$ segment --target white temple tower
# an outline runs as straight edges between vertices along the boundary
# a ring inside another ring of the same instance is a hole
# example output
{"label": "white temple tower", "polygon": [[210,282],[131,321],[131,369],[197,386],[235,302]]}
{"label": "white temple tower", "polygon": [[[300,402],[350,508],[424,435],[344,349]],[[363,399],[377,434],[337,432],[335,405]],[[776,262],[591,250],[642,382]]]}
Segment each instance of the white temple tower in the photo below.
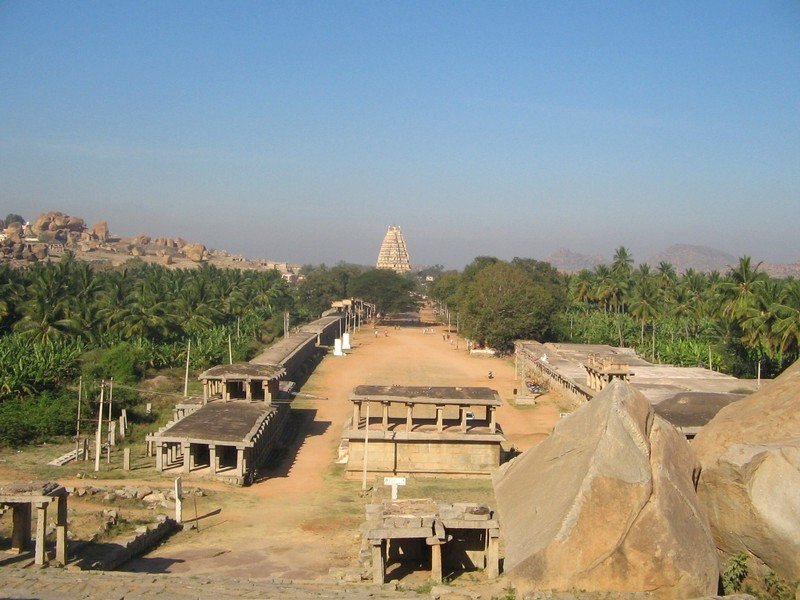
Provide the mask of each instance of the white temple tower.
{"label": "white temple tower", "polygon": [[378,269],[391,269],[399,273],[409,272],[411,270],[409,256],[404,238],[399,226],[389,226],[387,233],[382,243],[376,265]]}

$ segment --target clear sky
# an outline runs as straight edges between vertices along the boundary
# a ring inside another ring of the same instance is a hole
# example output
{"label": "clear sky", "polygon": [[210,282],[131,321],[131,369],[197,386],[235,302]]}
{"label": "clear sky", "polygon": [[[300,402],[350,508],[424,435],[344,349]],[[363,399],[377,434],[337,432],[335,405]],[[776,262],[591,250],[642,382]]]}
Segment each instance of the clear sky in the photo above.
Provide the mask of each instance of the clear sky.
{"label": "clear sky", "polygon": [[401,225],[414,263],[461,267],[479,254],[544,258],[560,247],[609,256],[615,247],[626,244],[640,260],[673,243],[704,244],[770,261],[800,261],[800,2],[793,0],[436,2],[326,2],[0,1],[0,213],[17,212],[31,219],[44,210],[58,210],[93,221],[106,219],[115,233],[179,236],[250,256],[304,263],[374,262],[388,224]]}

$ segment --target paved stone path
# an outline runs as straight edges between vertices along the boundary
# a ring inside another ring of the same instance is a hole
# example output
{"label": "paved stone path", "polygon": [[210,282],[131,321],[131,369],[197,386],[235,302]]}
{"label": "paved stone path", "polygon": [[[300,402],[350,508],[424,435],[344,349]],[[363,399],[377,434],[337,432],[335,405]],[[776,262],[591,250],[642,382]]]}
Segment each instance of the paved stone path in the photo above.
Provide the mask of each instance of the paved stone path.
{"label": "paved stone path", "polygon": [[419,598],[417,593],[410,591],[396,591],[391,585],[381,588],[367,584],[328,584],[293,582],[269,579],[192,576],[181,575],[108,572],[81,572],[52,568],[42,569],[4,569],[0,583],[0,599],[19,600],[23,599],[56,600],[92,598],[114,600],[154,599],[168,598],[172,600],[197,599],[223,600],[229,598],[272,598],[308,600],[331,599],[384,599]]}

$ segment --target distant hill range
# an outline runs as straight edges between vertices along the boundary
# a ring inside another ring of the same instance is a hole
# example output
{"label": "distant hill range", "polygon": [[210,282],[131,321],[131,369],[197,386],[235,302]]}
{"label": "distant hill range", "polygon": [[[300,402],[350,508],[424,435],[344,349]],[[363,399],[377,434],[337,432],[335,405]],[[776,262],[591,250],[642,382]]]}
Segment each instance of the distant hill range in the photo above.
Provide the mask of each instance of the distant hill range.
{"label": "distant hill range", "polygon": [[689,269],[701,272],[708,272],[716,270],[724,273],[738,264],[738,258],[723,251],[711,247],[682,244],[675,244],[649,257],[646,261],[653,269],[661,262],[667,262],[672,264],[678,273],[683,273]]}
{"label": "distant hill range", "polygon": [[584,269],[593,270],[596,266],[610,261],[597,254],[591,255],[587,255],[575,252],[565,248],[561,248],[544,260],[564,273],[575,273]]}
{"label": "distant hill range", "polygon": [[[647,258],[645,262],[655,269],[661,261],[671,263],[678,273],[683,273],[690,269],[706,273],[714,270],[724,273],[738,264],[739,258],[721,250],[709,247],[685,244],[675,244]],[[575,273],[583,269],[593,270],[598,264],[610,264],[611,258],[607,259],[598,254],[588,255],[577,253],[565,248],[561,248],[545,260],[564,273]],[[800,278],[800,261],[790,263],[762,263],[759,269],[773,277],[783,278],[790,277]],[[754,264],[758,263],[757,257],[753,257]]]}

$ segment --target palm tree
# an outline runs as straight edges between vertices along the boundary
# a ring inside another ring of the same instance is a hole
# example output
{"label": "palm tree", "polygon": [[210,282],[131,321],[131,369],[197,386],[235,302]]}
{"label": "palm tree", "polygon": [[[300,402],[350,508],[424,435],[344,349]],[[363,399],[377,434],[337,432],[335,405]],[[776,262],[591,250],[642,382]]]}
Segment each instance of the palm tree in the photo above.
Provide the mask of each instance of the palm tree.
{"label": "palm tree", "polygon": [[773,308],[775,312],[774,332],[779,336],[780,344],[779,348],[782,353],[791,353],[797,356],[800,352],[800,281],[790,280],[785,285],[779,302]]}
{"label": "palm tree", "polygon": [[738,266],[730,271],[728,275],[729,280],[721,285],[727,301],[723,308],[723,314],[730,318],[738,318],[756,303],[756,296],[759,288],[766,279],[766,275],[758,270],[762,263],[760,262],[753,268],[751,256],[744,256],[739,259]]}
{"label": "palm tree", "polygon": [[611,266],[613,272],[618,275],[625,278],[629,277],[632,271],[634,260],[628,249],[624,245],[616,249]]}
{"label": "palm tree", "polygon": [[654,281],[650,278],[643,278],[638,280],[634,288],[630,306],[631,315],[639,321],[641,325],[640,343],[644,345],[644,330],[646,322],[653,322],[653,337],[655,334],[655,328],[654,321],[659,316],[658,303],[658,289]]}

